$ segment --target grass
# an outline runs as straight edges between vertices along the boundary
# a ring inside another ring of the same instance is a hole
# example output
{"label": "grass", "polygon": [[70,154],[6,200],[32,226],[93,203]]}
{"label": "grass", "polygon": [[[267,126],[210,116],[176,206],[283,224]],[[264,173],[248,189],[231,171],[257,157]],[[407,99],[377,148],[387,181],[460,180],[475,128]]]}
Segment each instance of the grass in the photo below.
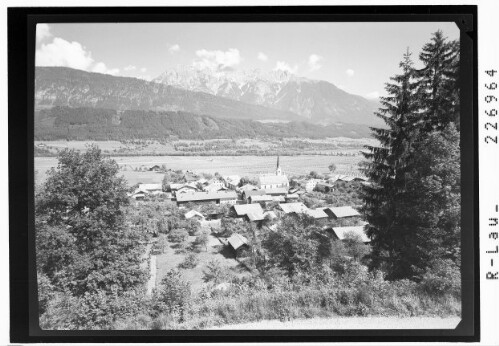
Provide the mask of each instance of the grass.
{"label": "grass", "polygon": [[[166,249],[165,253],[157,256],[157,286],[170,270],[177,268],[185,259],[191,253],[195,252],[199,259],[199,263],[196,267],[188,269],[186,268],[181,269],[182,277],[191,284],[193,291],[199,291],[205,283],[203,279],[204,275],[205,265],[213,260],[218,260],[222,266],[226,266],[232,274],[240,277],[249,275],[246,269],[228,253],[223,251],[224,247],[213,235],[210,235],[210,242],[207,251],[203,248],[199,252],[187,248],[184,253],[179,253],[175,243],[169,243]],[[188,240],[189,246],[195,240],[196,236],[190,236]]]}

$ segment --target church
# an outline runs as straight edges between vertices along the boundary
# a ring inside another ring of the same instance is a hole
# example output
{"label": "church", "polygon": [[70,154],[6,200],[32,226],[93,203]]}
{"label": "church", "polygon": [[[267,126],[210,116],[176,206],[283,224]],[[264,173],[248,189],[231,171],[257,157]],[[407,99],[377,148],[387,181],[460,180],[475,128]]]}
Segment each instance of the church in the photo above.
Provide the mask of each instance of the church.
{"label": "church", "polygon": [[260,175],[258,179],[258,187],[261,189],[287,188],[289,188],[289,182],[287,176],[283,173],[281,169],[279,159],[279,155],[277,158],[277,165],[275,173]]}

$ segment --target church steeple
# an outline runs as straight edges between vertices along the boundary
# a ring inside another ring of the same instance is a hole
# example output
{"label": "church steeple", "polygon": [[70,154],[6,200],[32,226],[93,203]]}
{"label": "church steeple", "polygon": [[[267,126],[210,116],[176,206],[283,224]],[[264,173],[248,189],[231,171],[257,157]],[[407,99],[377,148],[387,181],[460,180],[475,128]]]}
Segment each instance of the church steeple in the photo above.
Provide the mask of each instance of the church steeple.
{"label": "church steeple", "polygon": [[280,167],[279,156],[277,158],[276,174],[277,176],[281,176],[282,175],[282,171]]}

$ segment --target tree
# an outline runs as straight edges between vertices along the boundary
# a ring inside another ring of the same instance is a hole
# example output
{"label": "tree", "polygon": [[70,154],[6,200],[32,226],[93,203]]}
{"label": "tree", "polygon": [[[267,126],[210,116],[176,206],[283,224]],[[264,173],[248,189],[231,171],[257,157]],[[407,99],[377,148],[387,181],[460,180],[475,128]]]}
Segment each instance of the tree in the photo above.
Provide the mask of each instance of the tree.
{"label": "tree", "polygon": [[207,247],[209,242],[209,237],[207,232],[204,232],[197,236],[194,242],[194,244],[195,246],[204,247],[206,252],[207,251],[208,251]]}
{"label": "tree", "polygon": [[419,79],[419,88],[422,99],[424,126],[425,131],[438,130],[444,129],[450,122],[454,122],[459,130],[459,43],[456,41],[449,41],[444,37],[443,32],[439,30],[432,35],[431,42],[425,44],[419,57],[424,64],[423,68],[417,71],[417,76]]}
{"label": "tree", "polygon": [[328,167],[329,171],[332,173],[334,173],[335,172],[337,168],[335,164],[333,163],[331,163]]}
{"label": "tree", "polygon": [[387,128],[372,128],[372,134],[379,142],[381,146],[365,146],[370,151],[362,153],[368,161],[364,173],[369,177],[373,184],[364,188],[363,198],[365,203],[364,212],[368,222],[367,233],[372,239],[371,268],[386,267],[389,275],[395,271],[396,263],[404,254],[397,248],[404,242],[403,235],[400,231],[401,225],[397,210],[399,205],[400,191],[404,191],[406,174],[410,169],[414,138],[417,136],[413,124],[417,122],[419,106],[418,99],[418,85],[416,81],[410,52],[406,51],[400,66],[402,73],[390,78],[394,83],[387,83],[385,88],[389,96],[381,97],[382,108],[375,114],[386,123]]}
{"label": "tree", "polygon": [[68,289],[74,295],[89,294],[100,291],[109,293],[126,291],[143,282],[145,273],[140,269],[140,256],[143,249],[138,245],[145,236],[126,225],[123,208],[128,204],[127,189],[124,179],[117,176],[119,169],[115,161],[103,158],[100,149],[91,145],[85,153],[80,153],[74,150],[65,150],[60,153],[58,167],[50,171],[47,180],[36,199],[36,230],[38,267],[60,287]]}

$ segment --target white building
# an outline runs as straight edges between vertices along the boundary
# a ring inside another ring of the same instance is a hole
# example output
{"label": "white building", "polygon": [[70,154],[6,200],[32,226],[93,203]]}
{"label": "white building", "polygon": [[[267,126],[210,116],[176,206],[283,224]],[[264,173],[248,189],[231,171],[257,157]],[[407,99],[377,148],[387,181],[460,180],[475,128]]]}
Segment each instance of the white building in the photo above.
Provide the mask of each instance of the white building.
{"label": "white building", "polygon": [[283,174],[281,168],[280,169],[279,156],[277,159],[277,165],[276,170],[274,174],[270,174],[260,175],[258,179],[258,187],[261,189],[266,189],[285,188],[289,188],[289,181],[286,175]]}

